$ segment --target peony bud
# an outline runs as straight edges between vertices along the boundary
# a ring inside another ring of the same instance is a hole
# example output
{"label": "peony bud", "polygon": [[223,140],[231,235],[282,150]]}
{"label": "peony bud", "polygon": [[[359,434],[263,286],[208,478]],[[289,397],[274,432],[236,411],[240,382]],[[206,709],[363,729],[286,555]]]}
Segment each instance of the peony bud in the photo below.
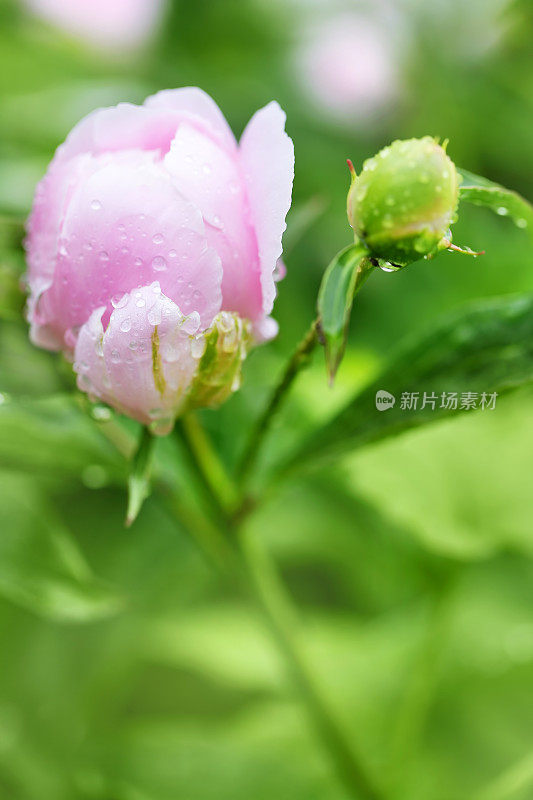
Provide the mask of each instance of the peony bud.
{"label": "peony bud", "polygon": [[389,263],[393,267],[403,267],[450,245],[449,226],[454,222],[458,203],[458,176],[455,166],[441,146],[431,137],[401,141],[396,141],[365,162],[361,174],[353,178],[348,197],[348,219],[356,235],[369,249],[371,256]]}
{"label": "peony bud", "polygon": [[80,388],[145,424],[154,423],[159,433],[168,431],[176,415],[187,408],[217,404],[238,386],[242,359],[251,344],[274,336],[278,327],[270,317],[276,293],[275,283],[286,214],[290,206],[293,171],[293,144],[284,131],[285,115],[276,103],[269,104],[252,118],[238,144],[215,102],[196,88],[160,92],[139,107],[125,104],[95,112],[78,124],[58,151],[36,193],[26,241],[30,293],[28,312],[33,342],[45,348],[62,351],[73,361]]}

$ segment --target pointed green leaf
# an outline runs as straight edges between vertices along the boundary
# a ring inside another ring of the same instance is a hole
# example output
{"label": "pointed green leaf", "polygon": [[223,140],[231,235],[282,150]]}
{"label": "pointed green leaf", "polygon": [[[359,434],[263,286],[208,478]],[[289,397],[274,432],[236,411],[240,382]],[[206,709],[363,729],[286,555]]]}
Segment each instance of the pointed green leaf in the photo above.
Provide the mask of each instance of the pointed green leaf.
{"label": "pointed green leaf", "polygon": [[514,191],[505,188],[484,178],[463,170],[458,170],[463,180],[459,188],[460,199],[476,205],[487,206],[501,216],[510,216],[519,228],[527,228],[533,237],[533,206],[524,198]]}
{"label": "pointed green leaf", "polygon": [[75,541],[57,518],[46,497],[32,478],[2,472],[0,485],[0,595],[42,616],[58,621],[82,622],[95,620],[116,613],[122,605],[122,600],[115,591],[94,577]]}
{"label": "pointed green leaf", "polygon": [[138,447],[133,457],[130,473],[128,477],[128,503],[125,524],[129,527],[135,520],[139,513],[143,503],[150,493],[150,477],[154,437],[147,427],[143,426],[141,432]]}
{"label": "pointed green leaf", "polygon": [[[478,393],[478,402],[483,393],[500,395],[533,380],[533,293],[523,296],[504,297],[476,303],[443,319],[431,330],[420,338],[409,338],[396,357],[374,382],[359,394],[337,415],[319,431],[312,435],[289,461],[288,468],[294,469],[327,456],[338,455],[386,437],[462,412],[475,413],[470,409],[461,407],[462,393]],[[442,393],[458,393],[458,408],[446,408],[442,403]],[[418,394],[416,408],[407,408],[402,401],[403,393]],[[377,395],[381,391],[395,400],[379,407]],[[435,404],[423,402],[424,394],[436,396]]]}
{"label": "pointed green leaf", "polygon": [[319,328],[325,349],[326,364],[330,380],[332,382],[343,357],[354,296],[374,267],[367,257],[367,250],[361,245],[353,244],[338,253],[330,263],[323,277],[318,297]]}

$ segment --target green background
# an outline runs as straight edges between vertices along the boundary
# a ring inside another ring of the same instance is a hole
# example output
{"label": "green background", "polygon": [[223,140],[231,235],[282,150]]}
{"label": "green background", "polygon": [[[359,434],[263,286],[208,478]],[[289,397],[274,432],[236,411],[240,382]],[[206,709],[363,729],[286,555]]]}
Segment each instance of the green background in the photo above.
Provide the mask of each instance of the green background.
{"label": "green background", "polygon": [[[16,226],[2,223],[0,278],[0,798],[12,800],[346,800],[346,795],[308,724],[263,625],[234,589],[218,578],[158,495],[151,496],[131,529],[124,528],[126,462],[106,437],[105,409],[88,410],[75,396],[68,365],[29,344],[17,285],[24,268]],[[527,800],[533,796],[533,496],[533,428],[530,389],[499,400],[495,410],[466,414],[373,446],[283,484],[248,523],[274,554],[302,616],[305,645],[335,707],[370,765],[396,800],[469,800],[507,769],[508,783],[478,797]],[[321,10],[368,9],[390,39],[402,88],[396,102],[370,122],[335,123],[312,105],[293,75],[291,53],[317,4],[239,0],[171,2],[161,31],[143,52],[120,57],[91,50],[28,15],[13,1],[0,4],[0,212],[7,218],[27,215],[36,181],[72,125],[95,106],[138,101],[158,89],[197,84],[214,96],[238,135],[254,111],[275,97],[286,111],[296,153],[294,207],[289,218],[287,269],[274,312],[281,331],[275,342],[256,350],[245,364],[243,388],[223,408],[201,414],[226,462],[233,463],[277,373],[312,318],[321,275],[334,253],[351,241],[345,215],[348,155],[356,166],[394,138],[431,135],[450,139],[448,153],[457,164],[533,197],[533,86],[531,2],[396,1],[397,26],[386,25],[382,4],[327,4]],[[272,433],[266,461],[287,450],[371,377],[403,337],[469,300],[531,290],[533,259],[529,238],[508,220],[466,205],[454,230],[454,242],[487,251],[482,259],[447,253],[394,274],[375,273],[356,301],[347,354],[334,389],[328,389],[321,352],[302,376]],[[188,479],[174,440],[157,442],[157,469],[186,493]],[[302,209],[323,209],[299,239],[296,232]],[[128,449],[136,426],[114,419]]]}

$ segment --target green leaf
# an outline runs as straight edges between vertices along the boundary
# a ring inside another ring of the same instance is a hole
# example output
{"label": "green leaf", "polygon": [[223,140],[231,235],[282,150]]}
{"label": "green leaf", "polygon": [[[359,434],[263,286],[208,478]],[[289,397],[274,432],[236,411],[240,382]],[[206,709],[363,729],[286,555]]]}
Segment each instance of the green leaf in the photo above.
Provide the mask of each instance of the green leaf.
{"label": "green leaf", "polygon": [[143,503],[150,493],[150,477],[154,437],[148,428],[144,426],[142,426],[138,447],[133,457],[131,469],[128,479],[128,504],[125,524],[128,527],[133,523],[138,515]]}
{"label": "green leaf", "polygon": [[42,616],[64,622],[82,622],[95,620],[116,613],[123,603],[117,593],[95,578],[73,538],[56,517],[45,496],[32,479],[3,473],[1,477],[0,504],[0,594],[12,601]]}
{"label": "green leaf", "polygon": [[476,205],[487,206],[501,216],[510,216],[519,228],[527,228],[533,237],[533,206],[524,198],[514,191],[505,188],[484,178],[463,170],[457,170],[464,180],[459,188],[460,199]]}
{"label": "green leaf", "polygon": [[[285,466],[293,469],[326,456],[344,453],[372,442],[467,410],[460,407],[461,394],[469,392],[502,394],[533,380],[533,295],[503,297],[475,303],[445,318],[421,338],[410,337],[391,364],[364,390],[319,431],[311,436]],[[457,392],[459,402],[456,411],[441,407],[441,394]],[[388,392],[396,401],[385,410],[377,410],[376,395],[379,391]],[[401,393],[418,393],[417,409],[402,408]],[[430,404],[421,407],[424,393],[436,395],[437,399],[434,410]]]}
{"label": "green leaf", "polygon": [[330,263],[323,277],[318,297],[319,324],[325,349],[326,361],[330,381],[332,383],[344,353],[353,300],[355,295],[374,267],[367,258],[367,250],[361,245],[353,244],[338,253]]}
{"label": "green leaf", "polygon": [[108,440],[102,435],[96,423],[83,413],[73,397],[62,395],[40,400],[15,401],[8,398],[0,405],[0,468],[49,475],[54,477],[79,479],[84,476],[87,469],[96,466],[103,471],[101,484],[122,478],[124,471],[123,460]]}

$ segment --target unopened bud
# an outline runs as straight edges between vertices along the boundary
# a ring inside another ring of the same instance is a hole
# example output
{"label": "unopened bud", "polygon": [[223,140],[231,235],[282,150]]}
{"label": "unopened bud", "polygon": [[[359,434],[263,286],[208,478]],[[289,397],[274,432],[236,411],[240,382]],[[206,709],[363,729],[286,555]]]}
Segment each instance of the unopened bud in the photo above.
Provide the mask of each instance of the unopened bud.
{"label": "unopened bud", "polygon": [[455,221],[458,202],[458,176],[455,166],[441,146],[431,137],[401,141],[396,141],[365,162],[361,174],[353,178],[348,197],[348,218],[357,238],[367,245],[371,256],[387,262],[392,266],[401,267],[428,256],[450,245],[450,225]]}

